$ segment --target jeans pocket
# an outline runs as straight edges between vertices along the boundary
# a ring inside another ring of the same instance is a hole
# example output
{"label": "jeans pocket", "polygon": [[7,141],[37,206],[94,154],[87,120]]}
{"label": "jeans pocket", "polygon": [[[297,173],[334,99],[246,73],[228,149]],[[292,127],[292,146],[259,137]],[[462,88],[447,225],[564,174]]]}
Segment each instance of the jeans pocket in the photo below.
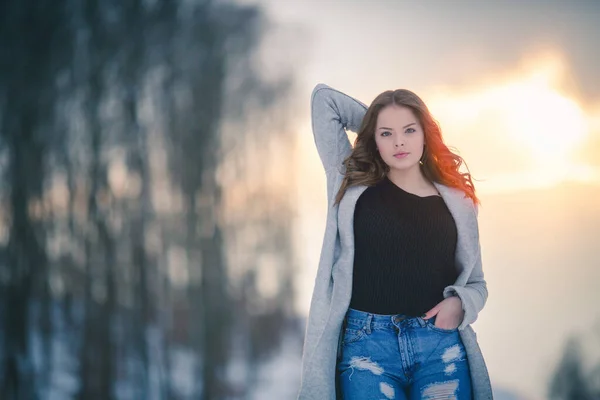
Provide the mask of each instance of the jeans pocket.
{"label": "jeans pocket", "polygon": [[426,325],[430,330],[442,333],[449,334],[454,333],[458,331],[458,327],[453,329],[447,329],[436,326],[435,325],[435,317],[425,320]]}
{"label": "jeans pocket", "polygon": [[365,332],[363,328],[359,329],[347,327],[344,332],[343,339],[343,345],[354,343],[360,340],[365,334]]}

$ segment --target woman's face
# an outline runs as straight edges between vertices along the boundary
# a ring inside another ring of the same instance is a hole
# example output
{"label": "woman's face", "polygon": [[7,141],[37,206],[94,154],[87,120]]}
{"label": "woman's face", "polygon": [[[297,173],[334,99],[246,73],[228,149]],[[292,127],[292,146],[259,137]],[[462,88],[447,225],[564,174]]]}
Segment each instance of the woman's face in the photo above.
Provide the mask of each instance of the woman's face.
{"label": "woman's face", "polygon": [[423,153],[424,145],[424,132],[418,120],[410,108],[393,105],[384,108],[379,112],[375,132],[375,140],[377,148],[383,160],[391,169],[406,170],[414,167],[418,165]]}

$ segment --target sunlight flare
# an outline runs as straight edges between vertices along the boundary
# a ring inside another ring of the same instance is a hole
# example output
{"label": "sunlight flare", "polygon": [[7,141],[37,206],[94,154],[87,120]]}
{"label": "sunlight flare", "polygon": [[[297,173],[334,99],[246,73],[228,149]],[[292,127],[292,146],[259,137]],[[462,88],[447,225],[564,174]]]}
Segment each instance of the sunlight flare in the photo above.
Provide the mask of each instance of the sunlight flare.
{"label": "sunlight flare", "polygon": [[[563,84],[568,72],[562,59],[555,55],[534,57],[525,68],[519,68],[517,72],[480,84],[464,93],[447,90],[436,90],[429,98],[430,107],[442,124],[447,141],[456,145],[467,160],[474,160],[469,166],[486,172],[484,179],[487,185],[499,184],[505,191],[508,181],[513,180],[515,189],[525,186],[548,186],[564,180],[576,180],[595,175],[589,166],[583,165],[578,160],[577,153],[589,138],[591,116],[587,115],[576,99],[565,93]],[[503,173],[503,165],[507,171]]]}

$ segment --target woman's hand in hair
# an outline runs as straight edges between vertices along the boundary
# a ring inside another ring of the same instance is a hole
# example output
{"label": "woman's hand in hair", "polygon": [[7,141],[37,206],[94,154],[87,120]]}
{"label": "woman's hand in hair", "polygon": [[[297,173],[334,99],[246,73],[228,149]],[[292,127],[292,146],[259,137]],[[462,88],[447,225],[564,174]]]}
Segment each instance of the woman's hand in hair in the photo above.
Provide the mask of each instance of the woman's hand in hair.
{"label": "woman's hand in hair", "polygon": [[435,325],[440,328],[449,330],[456,329],[462,321],[464,317],[464,311],[462,308],[462,302],[458,296],[452,296],[443,300],[422,316],[423,319],[429,319],[436,316]]}

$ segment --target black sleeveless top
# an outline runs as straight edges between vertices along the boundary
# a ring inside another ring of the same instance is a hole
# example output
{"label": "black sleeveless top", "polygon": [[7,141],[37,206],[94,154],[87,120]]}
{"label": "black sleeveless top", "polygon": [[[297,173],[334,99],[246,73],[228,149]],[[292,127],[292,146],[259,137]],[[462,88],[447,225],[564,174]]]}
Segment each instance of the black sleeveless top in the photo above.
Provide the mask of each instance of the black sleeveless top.
{"label": "black sleeveless top", "polygon": [[455,253],[457,238],[457,232],[455,222],[443,199],[437,195],[422,197],[407,192],[396,185],[386,176],[381,182],[366,189],[357,200],[354,216],[355,251],[352,295],[350,307],[358,310],[379,314],[404,314],[412,316],[420,316],[438,303],[443,300],[443,291],[446,286],[454,284],[458,274],[455,262]]}

